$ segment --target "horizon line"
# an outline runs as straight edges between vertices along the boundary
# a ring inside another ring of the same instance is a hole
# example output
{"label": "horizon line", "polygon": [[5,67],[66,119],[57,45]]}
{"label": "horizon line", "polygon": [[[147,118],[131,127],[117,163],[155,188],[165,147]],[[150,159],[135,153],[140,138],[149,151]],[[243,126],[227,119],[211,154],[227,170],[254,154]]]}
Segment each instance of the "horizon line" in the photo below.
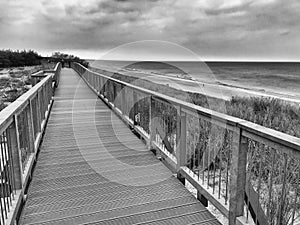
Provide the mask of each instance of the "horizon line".
{"label": "horizon line", "polygon": [[179,59],[173,60],[137,60],[119,59],[96,59],[92,58],[88,59],[89,58],[82,58],[85,60],[105,61],[111,61],[136,62],[213,62],[250,62],[271,63],[300,63],[300,60],[259,60],[250,59],[248,60],[234,60],[236,59],[228,60],[224,59],[224,60],[219,59],[211,60],[213,59],[203,60],[184,60],[186,59],[178,60]]}

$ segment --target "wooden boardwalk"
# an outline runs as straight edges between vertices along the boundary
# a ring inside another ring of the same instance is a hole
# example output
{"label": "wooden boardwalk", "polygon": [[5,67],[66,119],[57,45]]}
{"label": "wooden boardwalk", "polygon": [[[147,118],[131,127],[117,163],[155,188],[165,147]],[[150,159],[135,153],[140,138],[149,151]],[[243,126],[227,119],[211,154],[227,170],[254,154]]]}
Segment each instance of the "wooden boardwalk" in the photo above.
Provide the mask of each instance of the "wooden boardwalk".
{"label": "wooden boardwalk", "polygon": [[187,190],[171,173],[146,147],[110,109],[100,100],[94,94],[74,71],[70,69],[62,69],[60,84],[55,94],[55,99],[41,148],[31,184],[29,188],[27,201],[21,217],[21,224],[173,224],[220,224],[199,201],[190,194]]}

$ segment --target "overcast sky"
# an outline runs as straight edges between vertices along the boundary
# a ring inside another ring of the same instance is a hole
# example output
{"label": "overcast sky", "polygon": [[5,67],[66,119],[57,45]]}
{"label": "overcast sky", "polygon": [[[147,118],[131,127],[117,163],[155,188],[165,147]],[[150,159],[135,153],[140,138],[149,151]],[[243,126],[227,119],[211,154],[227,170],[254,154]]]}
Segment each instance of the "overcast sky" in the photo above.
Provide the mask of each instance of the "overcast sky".
{"label": "overcast sky", "polygon": [[158,40],[169,41],[187,48],[198,54],[203,60],[300,60],[300,0],[294,0],[168,0],[46,0],[42,1],[36,0],[0,0],[0,49],[33,49],[45,55],[50,54],[54,51],[59,51],[71,53],[88,58],[98,58],[105,52],[120,45],[130,42],[142,40]]}

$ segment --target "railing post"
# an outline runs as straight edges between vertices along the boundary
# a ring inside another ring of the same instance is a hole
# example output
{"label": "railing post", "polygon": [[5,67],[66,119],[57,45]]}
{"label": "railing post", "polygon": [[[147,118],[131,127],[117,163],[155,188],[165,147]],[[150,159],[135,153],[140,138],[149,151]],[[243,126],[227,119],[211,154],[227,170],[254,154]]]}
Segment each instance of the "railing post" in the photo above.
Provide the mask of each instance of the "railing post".
{"label": "railing post", "polygon": [[137,94],[133,89],[133,119],[134,125],[138,125],[138,120],[137,122],[136,118],[138,111],[138,98]]}
{"label": "railing post", "polygon": [[40,103],[40,95],[39,91],[37,91],[36,100],[36,104],[37,120],[37,126],[38,124],[37,128],[38,129],[37,131],[37,135],[41,130],[41,125],[42,121],[40,111],[41,104]]}
{"label": "railing post", "polygon": [[116,85],[113,81],[112,84],[112,91],[111,89],[112,93],[112,97],[111,101],[115,108],[116,106]]}
{"label": "railing post", "polygon": [[146,144],[149,146],[147,146],[149,150],[152,150],[152,142],[155,141],[155,136],[153,122],[152,117],[153,113],[152,110],[154,110],[154,102],[151,95],[148,97],[149,101],[148,100],[149,108],[149,143]]}
{"label": "railing post", "polygon": [[92,75],[92,84],[91,84],[94,89],[96,89],[95,84],[96,83],[95,80],[95,75],[94,74],[90,74]]}
{"label": "railing post", "polygon": [[239,128],[237,126],[233,134],[232,149],[232,153],[230,173],[230,187],[229,192],[230,190],[229,209],[229,225],[236,225],[236,218],[243,215],[244,209],[244,198],[245,194],[246,176],[247,151],[248,149],[248,139],[242,136],[242,130]]}
{"label": "railing post", "polygon": [[106,89],[107,91],[107,81],[106,83],[105,79],[103,79],[103,97],[106,98],[107,98]]}
{"label": "railing post", "polygon": [[104,81],[103,77],[100,76],[99,83],[99,91],[100,95],[102,95],[103,97],[104,89]]}
{"label": "railing post", "polygon": [[126,94],[125,96],[126,92],[126,86],[124,85],[122,86],[121,87],[121,92],[120,90],[121,96],[121,110],[124,116],[125,114],[126,116],[126,108],[125,110],[126,102]]}
{"label": "railing post", "polygon": [[95,90],[95,76],[92,72],[91,75],[91,85]]}
{"label": "railing post", "polygon": [[100,82],[100,78],[97,74],[96,79],[97,84],[96,85],[96,89],[99,96],[100,94],[100,89],[101,87]]}
{"label": "railing post", "polygon": [[111,84],[110,80],[107,80],[107,90],[106,88],[107,94],[107,98],[110,103],[111,101]]}
{"label": "railing post", "polygon": [[100,81],[100,85],[99,90],[100,95],[103,95],[103,87],[104,89],[103,79],[101,76],[99,80]]}
{"label": "railing post", "polygon": [[98,88],[99,96],[101,93],[102,85],[101,78],[102,77],[98,76]]}
{"label": "railing post", "polygon": [[17,122],[16,115],[14,117],[14,121],[11,125],[7,131],[8,138],[7,142],[8,144],[9,152],[10,150],[12,155],[13,169],[15,181],[15,186],[16,190],[21,190],[23,187],[23,173],[21,156],[19,139],[18,128]]}
{"label": "railing post", "polygon": [[[40,101],[41,104],[40,107],[41,123],[41,124],[43,123],[45,116],[43,112],[45,108],[45,105],[43,93],[43,88],[42,86],[39,92],[40,96],[41,103]],[[42,131],[42,128],[41,129]]]}
{"label": "railing post", "polygon": [[31,100],[27,100],[29,101],[28,106],[27,118],[29,131],[29,138],[30,142],[29,144],[30,148],[30,152],[33,153],[35,152],[35,146],[34,142],[35,138],[34,135],[33,118],[32,109]]}
{"label": "railing post", "polygon": [[176,125],[177,131],[177,138],[176,136],[177,142],[176,150],[177,166],[176,170],[177,172],[177,178],[184,184],[185,184],[185,180],[181,175],[179,172],[181,166],[185,166],[186,160],[186,117],[187,117],[186,113],[181,110],[181,108],[180,106],[177,110],[177,127]]}
{"label": "railing post", "polygon": [[51,103],[52,97],[53,97],[55,93],[55,89],[57,88],[53,87],[52,88],[51,82],[48,86],[48,94],[47,92],[48,98],[48,108],[50,103]]}

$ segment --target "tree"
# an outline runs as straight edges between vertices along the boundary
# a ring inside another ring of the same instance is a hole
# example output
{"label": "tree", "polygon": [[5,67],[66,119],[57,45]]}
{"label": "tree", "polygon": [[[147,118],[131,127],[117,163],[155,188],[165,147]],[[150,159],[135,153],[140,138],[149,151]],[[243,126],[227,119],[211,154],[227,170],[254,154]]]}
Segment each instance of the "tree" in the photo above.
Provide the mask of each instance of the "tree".
{"label": "tree", "polygon": [[86,67],[88,67],[89,63],[83,59],[81,59],[78,57],[73,55],[69,55],[64,53],[56,52],[55,51],[52,55],[52,60],[57,61],[55,62],[59,61],[63,61],[62,60],[67,63],[70,62],[77,62],[81,64]]}

